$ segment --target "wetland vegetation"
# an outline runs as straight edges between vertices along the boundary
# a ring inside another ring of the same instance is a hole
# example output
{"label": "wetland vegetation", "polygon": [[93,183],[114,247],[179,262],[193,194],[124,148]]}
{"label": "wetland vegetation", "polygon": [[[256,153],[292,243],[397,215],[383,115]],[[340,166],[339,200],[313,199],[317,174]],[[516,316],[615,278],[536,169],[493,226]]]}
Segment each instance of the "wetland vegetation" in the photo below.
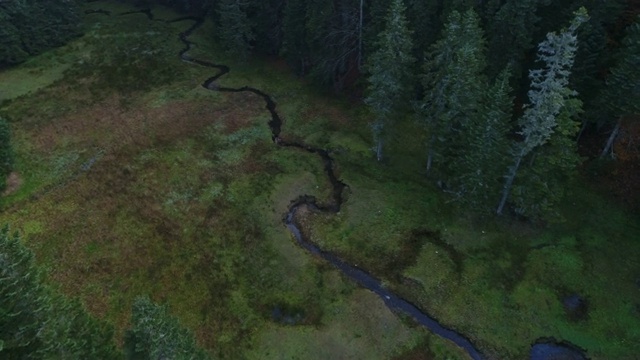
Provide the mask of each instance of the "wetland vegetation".
{"label": "wetland vegetation", "polygon": [[[379,280],[383,288],[464,337],[487,359],[528,359],[533,344],[548,338],[569,343],[591,359],[633,359],[640,351],[640,222],[637,199],[637,116],[620,117],[624,135],[611,146],[618,160],[597,159],[609,135],[587,120],[578,155],[589,159],[551,184],[563,189],[512,199],[501,217],[477,206],[488,199],[497,205],[501,194],[493,188],[460,201],[467,183],[455,181],[460,168],[446,165],[426,174],[428,134],[443,130],[416,120],[411,103],[395,107],[388,118],[378,118],[379,109],[361,100],[381,88],[352,68],[323,73],[318,48],[296,58],[291,37],[282,53],[288,65],[269,48],[268,15],[256,22],[240,43],[220,40],[220,21],[228,1],[219,1],[221,8],[206,9],[207,2],[137,2],[95,1],[78,4],[83,36],[74,27],[62,47],[27,53],[0,71],[0,115],[10,131],[11,150],[0,149],[0,156],[10,158],[6,189],[1,199],[0,223],[11,226],[1,237],[0,354],[13,358],[119,358],[330,359],[467,359],[470,354],[451,341],[419,325],[412,317],[398,310],[324,259],[301,247],[287,227],[286,217],[296,200],[314,198],[323,212],[306,205],[297,209],[294,224],[306,241]],[[276,104],[282,127],[276,133],[264,97],[254,91],[223,91],[247,86],[260,91]],[[372,29],[384,28],[382,1],[366,5]],[[552,162],[536,169],[528,157],[521,176],[537,176],[550,169],[569,169]],[[218,70],[187,59],[227,65],[231,71],[205,84]],[[294,26],[294,10],[305,1],[292,1],[284,11],[287,26]],[[241,7],[249,18],[264,6],[275,6],[276,0]],[[542,148],[537,156],[564,160],[550,146]],[[376,140],[384,139],[384,156],[376,156]],[[612,28],[609,35],[621,42],[625,32]],[[184,35],[194,46],[182,57]],[[518,191],[541,182],[515,183]],[[346,185],[336,201],[336,180]],[[22,307],[20,292],[35,300]],[[440,160],[453,154],[438,146]],[[405,1],[410,10],[426,2]],[[36,275],[15,280],[22,271]],[[489,60],[488,72],[500,73]],[[416,88],[437,82],[438,75]],[[327,176],[327,157],[334,176]],[[355,50],[349,55],[353,61],[361,54]],[[419,24],[408,12],[409,24]],[[517,93],[514,102],[528,100]],[[20,321],[26,331],[15,332]],[[60,320],[70,313],[74,321]],[[455,11],[448,5],[438,11]]]}

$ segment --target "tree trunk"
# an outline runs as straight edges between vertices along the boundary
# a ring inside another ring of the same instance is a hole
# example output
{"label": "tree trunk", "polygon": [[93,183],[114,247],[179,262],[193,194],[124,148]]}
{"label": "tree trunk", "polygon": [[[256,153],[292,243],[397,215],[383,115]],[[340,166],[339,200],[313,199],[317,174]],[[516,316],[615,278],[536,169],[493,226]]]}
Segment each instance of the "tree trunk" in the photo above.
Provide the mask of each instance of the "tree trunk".
{"label": "tree trunk", "polygon": [[379,141],[378,142],[376,152],[377,160],[380,161],[382,160],[382,154],[383,142],[381,138],[377,140]]}
{"label": "tree trunk", "polygon": [[582,125],[580,130],[576,138],[576,143],[580,141],[581,137],[587,126],[588,122],[586,120],[582,122]]}
{"label": "tree trunk", "polygon": [[621,126],[621,120],[618,120],[617,124],[616,125],[608,139],[604,149],[603,150],[600,156],[602,158],[606,157],[609,153],[613,154],[612,149],[613,145],[618,134]]}
{"label": "tree trunk", "polygon": [[508,175],[507,175],[505,184],[501,200],[496,211],[497,215],[502,215],[503,210],[509,195],[512,186],[516,175],[520,165],[525,153],[524,147],[521,152],[517,158],[515,164],[511,168]]}
{"label": "tree trunk", "polygon": [[358,56],[357,54],[358,60],[357,58],[358,70],[360,71],[362,67],[362,44],[363,22],[363,12],[364,0],[360,0],[359,17],[359,24],[358,45]]}

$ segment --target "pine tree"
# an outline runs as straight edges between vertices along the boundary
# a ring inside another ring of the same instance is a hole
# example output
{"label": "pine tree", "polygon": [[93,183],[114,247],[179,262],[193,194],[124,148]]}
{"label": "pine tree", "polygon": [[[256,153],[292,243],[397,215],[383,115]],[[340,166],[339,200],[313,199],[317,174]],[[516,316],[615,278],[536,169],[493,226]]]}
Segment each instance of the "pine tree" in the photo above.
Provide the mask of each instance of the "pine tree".
{"label": "pine tree", "polygon": [[285,4],[283,23],[283,36],[282,53],[294,70],[299,75],[305,75],[310,65],[310,51],[308,41],[306,16],[307,10],[307,0],[290,0]]}
{"label": "pine tree", "polygon": [[24,61],[28,55],[38,54],[52,47],[58,46],[81,34],[81,20],[78,1],[70,1],[30,0],[32,1],[0,1],[0,67],[11,65]]}
{"label": "pine tree", "polygon": [[453,162],[454,177],[450,180],[451,185],[458,193],[461,201],[481,213],[499,200],[501,185],[501,177],[509,157],[509,145],[507,136],[509,132],[513,102],[513,98],[510,94],[511,90],[509,83],[510,74],[509,69],[505,69],[496,80],[492,86],[488,85],[476,116],[471,116],[461,135],[466,141],[463,154]]}
{"label": "pine tree", "polygon": [[485,42],[480,25],[480,19],[472,8],[463,14],[455,10],[450,14],[441,39],[434,45],[425,62],[422,83],[426,94],[418,109],[418,116],[425,125],[429,133],[427,172],[429,173],[434,162],[438,163],[441,175],[450,175],[447,163],[461,154],[456,152],[464,147],[465,138],[457,135],[466,127],[468,121],[477,114],[484,92],[486,80],[483,74],[486,66],[485,55]]}
{"label": "pine tree", "polygon": [[252,5],[250,0],[220,0],[217,5],[217,11],[219,19],[218,31],[218,35],[226,50],[232,55],[237,57],[241,60],[246,60],[251,52],[252,46],[252,42],[255,38],[254,27],[247,14],[248,8]]}
{"label": "pine tree", "polygon": [[[573,121],[559,116],[565,108],[567,101],[577,94],[568,87],[569,78],[577,49],[577,41],[576,32],[579,26],[586,21],[588,17],[585,9],[581,8],[577,12],[569,28],[559,33],[549,33],[546,40],[539,45],[538,58],[546,67],[530,71],[531,89],[528,94],[530,102],[519,122],[521,129],[519,133],[524,139],[513,147],[512,154],[514,161],[507,174],[500,202],[496,213],[501,214],[511,191],[515,179],[524,158],[549,140],[556,129],[560,120]],[[570,128],[561,124],[560,129]],[[570,111],[574,113],[578,111]]]}
{"label": "pine tree", "polygon": [[489,74],[493,77],[507,65],[511,66],[516,82],[520,79],[520,74],[522,70],[522,63],[527,52],[534,47],[533,41],[539,18],[536,11],[543,1],[541,0],[507,0],[492,17],[488,21],[489,47]]}
{"label": "pine tree", "polygon": [[125,347],[128,359],[165,359],[188,360],[204,360],[210,358],[202,349],[198,348],[191,332],[181,326],[176,319],[169,314],[166,307],[154,304],[148,297],[138,297],[135,302],[132,311],[132,328],[127,332]]}
{"label": "pine tree", "polygon": [[89,316],[79,302],[69,300],[54,291],[44,283],[44,273],[35,265],[33,253],[24,246],[17,235],[10,235],[7,226],[0,231],[0,358],[17,359],[118,359],[121,355],[115,348],[112,338],[112,329],[105,324]]}
{"label": "pine tree", "polygon": [[4,119],[0,117],[0,191],[3,191],[6,187],[6,179],[13,169],[14,165],[14,158],[13,149],[11,143],[11,133],[9,125]]}
{"label": "pine tree", "polygon": [[415,60],[411,54],[412,50],[411,36],[405,15],[406,8],[402,0],[393,0],[387,15],[385,30],[379,34],[378,42],[379,48],[370,56],[368,69],[370,74],[368,79],[369,85],[367,90],[368,94],[365,101],[374,113],[375,117],[372,127],[374,138],[376,142],[376,156],[378,161],[382,160],[384,131],[389,122],[399,111],[407,101],[407,97],[411,89],[411,82],[412,66]]}
{"label": "pine tree", "polygon": [[361,41],[363,20],[361,11],[364,0],[343,0],[339,1],[311,1],[307,3],[307,27],[308,41],[310,48],[312,67],[311,76],[324,85],[331,85],[337,93],[344,88],[346,79],[359,69],[362,51]]}

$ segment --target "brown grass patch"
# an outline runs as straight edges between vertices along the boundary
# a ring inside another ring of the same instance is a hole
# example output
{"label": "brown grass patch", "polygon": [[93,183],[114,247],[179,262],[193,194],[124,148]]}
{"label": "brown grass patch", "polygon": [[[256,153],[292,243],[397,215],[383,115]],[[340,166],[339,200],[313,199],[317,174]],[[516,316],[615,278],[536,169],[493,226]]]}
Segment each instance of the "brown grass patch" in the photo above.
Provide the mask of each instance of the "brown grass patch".
{"label": "brown grass patch", "polygon": [[[155,108],[150,108],[142,104],[124,107],[118,96],[113,96],[78,112],[71,113],[34,130],[31,135],[31,143],[46,154],[59,147],[61,142],[69,141],[113,151],[126,146],[147,147],[157,143],[169,143],[176,139],[195,134],[203,128],[221,119],[225,120],[225,128],[230,132],[249,125],[257,113],[261,110],[260,101],[256,97],[245,94],[232,94],[233,102],[225,101],[221,104],[208,99],[177,101]],[[239,101],[243,106],[237,105]]]}
{"label": "brown grass patch", "polygon": [[11,173],[10,173],[6,180],[6,186],[7,186],[5,190],[2,194],[2,196],[7,196],[15,192],[19,189],[23,182],[22,178],[20,176],[17,172],[13,172]]}

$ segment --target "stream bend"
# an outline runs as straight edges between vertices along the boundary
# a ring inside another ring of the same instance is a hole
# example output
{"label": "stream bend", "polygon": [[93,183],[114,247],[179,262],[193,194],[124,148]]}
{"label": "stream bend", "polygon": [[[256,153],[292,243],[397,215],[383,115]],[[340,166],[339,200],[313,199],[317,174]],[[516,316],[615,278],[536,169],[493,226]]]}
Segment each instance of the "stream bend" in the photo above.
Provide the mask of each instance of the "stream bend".
{"label": "stream bend", "polygon": [[169,21],[174,22],[188,20],[193,20],[194,24],[179,35],[179,39],[186,46],[178,54],[183,61],[207,67],[219,69],[217,73],[204,81],[201,86],[208,90],[226,92],[251,92],[263,98],[271,117],[268,123],[274,143],[279,146],[295,148],[316,154],[322,159],[325,171],[332,186],[332,198],[330,203],[320,204],[314,196],[302,195],[292,201],[288,211],[284,217],[284,224],[293,235],[299,245],[313,255],[319,256],[330,263],[361,286],[368,289],[378,295],[391,310],[398,311],[411,316],[420,324],[436,334],[453,342],[465,351],[474,360],[484,359],[482,355],[465,336],[443,326],[436,320],[423,312],[419,308],[384,288],[380,281],[365,271],[347,263],[334,254],[323,250],[309,240],[305,238],[296,221],[296,213],[303,207],[318,212],[338,213],[343,202],[343,190],[348,186],[337,177],[334,170],[334,161],[327,150],[310,146],[303,143],[290,142],[280,138],[282,120],[276,110],[276,104],[269,95],[258,89],[247,86],[236,88],[220,87],[214,82],[231,71],[228,66],[192,58],[187,54],[192,48],[194,44],[187,39],[203,22],[203,18],[191,17],[183,17]]}
{"label": "stream bend", "polygon": [[[296,142],[290,142],[281,138],[282,119],[276,110],[276,104],[270,96],[259,89],[248,86],[238,88],[222,87],[215,82],[231,70],[228,66],[194,58],[187,54],[195,45],[187,38],[205,22],[203,18],[192,16],[183,16],[166,22],[170,23],[188,21],[194,22],[189,28],[179,34],[179,39],[185,46],[179,53],[180,59],[185,62],[210,68],[216,68],[218,72],[204,81],[201,86],[208,90],[224,92],[250,92],[262,97],[271,116],[268,125],[272,134],[272,140],[277,146],[295,148],[318,155],[322,159],[325,172],[332,186],[332,195],[329,203],[321,204],[314,196],[302,195],[292,201],[283,219],[284,224],[294,237],[299,245],[313,255],[318,256],[331,264],[356,283],[378,295],[389,309],[409,315],[421,325],[436,334],[454,343],[462,349],[474,360],[485,359],[482,354],[467,337],[453,330],[442,326],[437,320],[425,313],[416,306],[383,287],[380,281],[366,271],[344,261],[334,254],[320,248],[304,236],[296,219],[296,214],[303,207],[315,212],[338,213],[343,202],[343,191],[348,186],[337,177],[334,170],[334,161],[327,150]],[[573,355],[577,359],[586,359],[580,349],[575,349],[566,343],[555,343],[548,341],[539,341],[532,346],[530,359],[543,360],[558,354],[553,351],[563,350],[565,355]],[[162,21],[155,19],[151,9],[145,8],[139,10],[120,13],[119,15],[139,13],[145,14],[149,20]],[[110,12],[101,9],[85,10],[86,14],[96,14],[110,15]]]}

